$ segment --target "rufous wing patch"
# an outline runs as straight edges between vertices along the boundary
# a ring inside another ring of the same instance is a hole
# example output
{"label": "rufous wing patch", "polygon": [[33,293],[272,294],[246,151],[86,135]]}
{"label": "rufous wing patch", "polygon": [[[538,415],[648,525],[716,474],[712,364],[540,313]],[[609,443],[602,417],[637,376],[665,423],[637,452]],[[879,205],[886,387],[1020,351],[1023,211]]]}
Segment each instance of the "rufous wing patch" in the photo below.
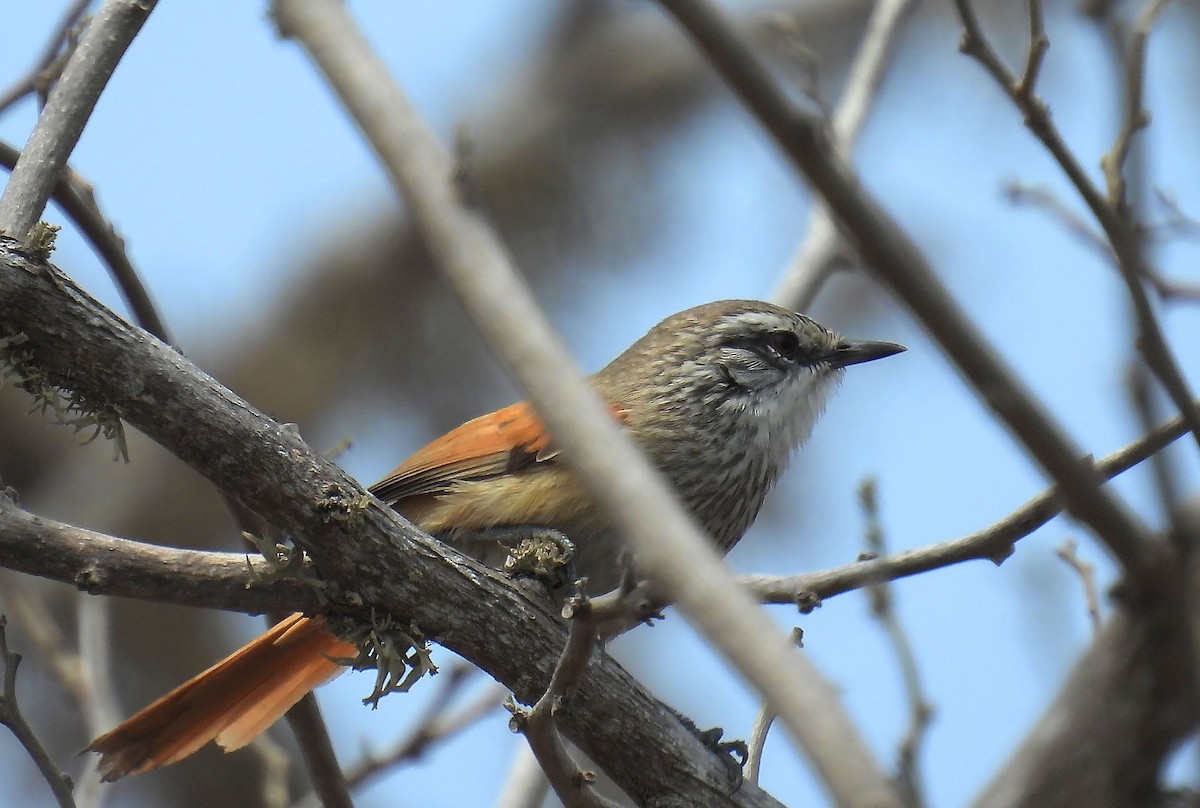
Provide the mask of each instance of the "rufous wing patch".
{"label": "rufous wing patch", "polygon": [[[540,463],[554,462],[559,454],[542,422],[530,404],[520,402],[467,422],[426,445],[371,488],[371,493],[388,503],[395,504],[407,498],[446,493],[457,483],[485,479],[503,474],[510,474]],[[620,424],[626,421],[625,411],[613,405],[611,411]]]}

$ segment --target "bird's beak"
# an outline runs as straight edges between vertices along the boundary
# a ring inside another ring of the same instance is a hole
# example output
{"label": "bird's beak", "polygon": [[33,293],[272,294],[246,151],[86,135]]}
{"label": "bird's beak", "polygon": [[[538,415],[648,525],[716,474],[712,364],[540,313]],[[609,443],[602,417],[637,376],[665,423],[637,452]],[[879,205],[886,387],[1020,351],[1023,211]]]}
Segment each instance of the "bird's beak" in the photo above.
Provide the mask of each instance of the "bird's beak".
{"label": "bird's beak", "polygon": [[844,340],[833,349],[827,357],[827,361],[834,367],[839,368],[872,361],[894,355],[906,351],[905,347],[896,343],[877,341],[856,341]]}

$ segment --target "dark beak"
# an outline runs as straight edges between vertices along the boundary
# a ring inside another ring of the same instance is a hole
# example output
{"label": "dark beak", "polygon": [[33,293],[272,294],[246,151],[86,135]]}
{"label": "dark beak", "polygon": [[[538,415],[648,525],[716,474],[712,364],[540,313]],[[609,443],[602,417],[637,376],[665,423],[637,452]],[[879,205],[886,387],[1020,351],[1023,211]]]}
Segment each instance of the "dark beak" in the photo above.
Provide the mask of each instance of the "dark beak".
{"label": "dark beak", "polygon": [[830,352],[826,360],[834,367],[843,367],[868,362],[887,357],[906,351],[905,347],[896,343],[876,341],[854,341],[844,340]]}

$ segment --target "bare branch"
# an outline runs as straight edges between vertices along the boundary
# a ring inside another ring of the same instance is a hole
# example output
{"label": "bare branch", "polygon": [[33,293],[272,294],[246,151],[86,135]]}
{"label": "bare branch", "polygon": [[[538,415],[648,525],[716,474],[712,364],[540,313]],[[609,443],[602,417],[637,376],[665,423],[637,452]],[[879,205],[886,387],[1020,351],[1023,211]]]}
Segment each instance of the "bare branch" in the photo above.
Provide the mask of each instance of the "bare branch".
{"label": "bare branch", "polygon": [[288,784],[289,756],[284,748],[268,734],[264,733],[255,738],[251,745],[257,753],[263,768],[263,776],[260,794],[260,804],[266,808],[285,808],[288,803]]}
{"label": "bare branch", "polygon": [[[130,309],[138,325],[165,342],[172,342],[164,321],[126,251],[124,240],[100,210],[92,185],[66,165],[50,197],[61,206],[102,260]],[[10,144],[0,141],[0,165],[11,171],[16,165],[21,153]]]}
{"label": "bare branch", "polygon": [[[933,715],[933,707],[925,696],[915,653],[908,635],[895,612],[892,592],[886,581],[876,580],[867,584],[867,593],[873,615],[883,627],[897,659],[910,710],[909,727],[898,748],[896,781],[906,805],[916,808],[925,804],[918,763],[922,742]],[[866,541],[868,552],[876,558],[887,552],[878,505],[877,487],[873,478],[867,478],[859,488],[859,499],[867,522]]]}
{"label": "bare branch", "polygon": [[[1162,515],[1174,524],[1182,510],[1184,499],[1184,485],[1169,453],[1158,452],[1151,458],[1151,471],[1154,481],[1153,489],[1159,500]],[[1144,429],[1161,419],[1163,407],[1159,405],[1152,382],[1151,374],[1145,364],[1134,359],[1130,362],[1126,376],[1126,384],[1139,425]],[[1179,540],[1186,537],[1175,535],[1175,539]],[[1183,553],[1187,547],[1178,545]]]}
{"label": "bare branch", "polygon": [[[446,709],[428,713],[409,734],[382,752],[367,752],[363,759],[350,766],[346,773],[346,780],[351,787],[357,788],[384,771],[401,764],[414,761],[428,753],[433,746],[442,741],[448,740],[492,714],[501,706],[507,692],[502,686],[491,686],[458,711],[451,713]],[[472,673],[475,669],[469,666],[462,666],[451,671],[452,676],[457,669]],[[466,675],[459,675],[458,682],[466,681]]]}
{"label": "bare branch", "polygon": [[[79,655],[88,697],[80,703],[89,737],[96,737],[120,721],[121,713],[112,676],[111,641],[110,632],[111,601],[79,593],[75,596]],[[80,808],[100,808],[112,793],[110,789],[103,785],[98,766],[94,759],[88,758],[84,764],[84,770],[76,787],[76,798]]]}
{"label": "bare branch", "polygon": [[[1105,237],[1047,188],[1012,182],[1004,186],[1004,195],[1015,204],[1025,204],[1042,210],[1060,223],[1086,246],[1094,250],[1108,262],[1117,268],[1117,259],[1112,246]],[[1145,266],[1143,278],[1155,291],[1159,299],[1165,302],[1176,301],[1200,301],[1200,286],[1174,281],[1165,277],[1152,266]],[[1139,226],[1137,235],[1144,240],[1171,234],[1173,230],[1186,232],[1194,226],[1177,210],[1170,210],[1166,221],[1150,226]]]}
{"label": "bare branch", "polygon": [[639,564],[671,600],[774,705],[833,793],[847,805],[895,805],[895,798],[868,747],[831,693],[822,691],[812,666],[794,651],[766,614],[743,592],[667,487],[609,416],[559,342],[514,269],[509,256],[478,212],[463,204],[455,186],[453,161],[420,119],[337,0],[277,0],[273,13],[284,33],[297,38],[309,52],[382,159],[445,276],[478,327],[528,394],[591,494],[638,553]]}
{"label": "bare branch", "polygon": [[3,582],[3,591],[0,597],[7,611],[21,628],[26,637],[39,654],[41,663],[64,693],[77,704],[82,705],[90,698],[89,684],[84,677],[80,657],[72,648],[50,612],[49,606],[38,590],[28,580],[16,575],[6,575]]}
{"label": "bare branch", "polygon": [[[1138,230],[1125,203],[1123,180],[1110,183],[1110,197],[1106,197],[1090,179],[1060,134],[1045,103],[1031,91],[1016,93],[1017,81],[986,40],[969,0],[954,0],[964,29],[960,49],[980,63],[1013,101],[1024,117],[1025,125],[1053,157],[1090,209],[1107,236],[1136,314],[1139,334],[1137,345],[1144,359],[1187,421],[1196,443],[1200,447],[1200,408],[1193,402],[1189,388],[1167,343],[1141,280],[1156,273],[1148,268],[1141,246]],[[1126,80],[1137,80],[1138,87],[1126,86],[1128,118],[1109,161],[1115,168],[1105,172],[1111,175],[1123,165],[1133,133],[1145,125],[1141,102],[1142,92],[1140,84],[1144,70],[1144,32],[1140,51],[1130,53]],[[1163,0],[1152,0],[1139,21],[1148,30],[1161,6]],[[1108,536],[1106,542],[1118,557],[1122,557]],[[1114,203],[1110,198],[1117,190],[1122,196]],[[1035,2],[1030,9],[1037,13],[1038,7]],[[1121,558],[1127,569],[1129,560]]]}
{"label": "bare branch", "polygon": [[1125,61],[1125,114],[1117,137],[1110,151],[1101,158],[1101,166],[1105,177],[1108,194],[1107,201],[1109,206],[1120,215],[1128,215],[1124,169],[1135,134],[1150,124],[1150,116],[1143,103],[1144,95],[1144,77],[1148,36],[1153,24],[1169,0],[1150,0],[1143,8],[1129,40]]}
{"label": "bare branch", "polygon": [[[31,261],[10,241],[0,241],[0,324],[23,335],[41,373],[95,400],[117,405],[126,420],[302,545],[326,580],[331,609],[349,588],[364,602],[412,623],[507,685],[519,698],[534,700],[543,691],[566,635],[558,619],[501,573],[478,564],[416,530],[300,439],[294,428],[269,419],[188,362],[179,353],[113,315],[49,264]],[[716,806],[776,804],[766,793],[747,785],[730,795],[716,785],[725,779],[725,767],[670,712],[605,655],[594,660],[570,710],[561,720],[563,730],[585,753],[602,748],[620,788],[642,800],[664,793],[684,795],[695,803]],[[302,592],[307,585],[293,580],[268,583]],[[640,765],[649,755],[672,762],[659,768]],[[256,597],[255,590],[229,594],[229,599]],[[828,686],[812,697],[836,700]],[[97,585],[116,590],[122,583],[100,579]],[[177,590],[184,575],[168,579]],[[79,583],[90,583],[87,566]],[[176,598],[164,584],[164,599]],[[30,564],[17,555],[14,564]]]}
{"label": "bare branch", "polygon": [[264,560],[240,554],[173,549],[114,537],[38,517],[21,510],[8,498],[0,495],[0,565],[16,571],[61,581],[94,595],[123,596],[174,604],[261,613],[274,609],[317,611],[321,604],[313,585],[298,579],[268,580],[270,567]]}
{"label": "bare branch", "polygon": [[[777,716],[768,703],[763,703],[756,715],[747,744],[747,754],[744,777],[750,782],[758,784],[766,740]],[[798,649],[803,647],[803,629],[793,628],[791,639]]]}
{"label": "bare branch", "polygon": [[16,693],[16,674],[22,656],[9,650],[6,633],[6,617],[0,614],[0,662],[4,667],[3,692],[0,696],[0,724],[8,727],[33,760],[49,786],[60,808],[75,808],[70,777],[58,769],[19,710]]}
{"label": "bare branch", "polygon": [[522,742],[518,747],[506,781],[496,801],[496,808],[542,808],[550,790],[549,783],[540,765],[527,744]]}
{"label": "bare branch", "polygon": [[572,622],[568,640],[553,673],[550,684],[531,710],[524,712],[514,704],[509,707],[513,712],[513,726],[524,734],[534,755],[555,793],[567,808],[616,808],[616,804],[595,790],[596,773],[579,770],[568,752],[555,723],[555,714],[564,708],[570,695],[582,677],[598,640],[595,625],[588,619],[577,619]]}
{"label": "bare branch", "polygon": [[1012,93],[1017,97],[1028,99],[1034,95],[1039,74],[1050,43],[1045,33],[1043,12],[1041,0],[1027,0],[1030,31],[1026,61],[1022,76],[1012,87]]}
{"label": "bare branch", "polygon": [[911,310],[988,405],[999,416],[1052,479],[1060,485],[1067,508],[1096,533],[1125,568],[1135,586],[1152,597],[1171,594],[1178,589],[1168,547],[1153,540],[1143,524],[1118,498],[1102,489],[1094,469],[1077,461],[1081,452],[1005,366],[943,286],[914,244],[866,193],[851,168],[836,156],[819,119],[797,107],[775,82],[772,75],[714,9],[705,0],[660,0],[660,4],[679,20],[717,70],[755,114],[797,168],[822,195],[869,266]]}
{"label": "bare branch", "polygon": [[157,0],[107,0],[92,18],[48,99],[46,105],[0,198],[0,231],[20,241],[24,240],[35,223],[39,220],[93,109],[95,104],[122,56],[144,23]]}
{"label": "bare branch", "polygon": [[[861,42],[849,69],[847,80],[831,122],[833,145],[842,158],[849,161],[856,140],[867,118],[874,96],[883,77],[893,42],[911,5],[911,0],[878,0],[870,16]],[[784,274],[773,296],[774,300],[793,310],[806,311],[811,305],[824,281],[830,277],[840,254],[847,249],[825,204],[818,199],[814,203],[805,232],[805,238]]]}
{"label": "bare branch", "polygon": [[[1050,487],[1005,518],[986,528],[959,538],[881,558],[857,562],[821,572],[789,576],[744,576],[741,581],[764,602],[798,604],[802,610],[811,610],[825,599],[866,586],[873,581],[893,580],[971,560],[991,560],[998,565],[1011,555],[1014,543],[1033,532],[1063,511],[1062,497],[1058,488]],[[1105,479],[1110,479],[1143,461],[1189,431],[1182,417],[1178,417],[1094,464],[1096,472]]]}
{"label": "bare branch", "polygon": [[1004,186],[1003,193],[1010,202],[1040,209],[1057,221],[1083,244],[1097,252],[1107,260],[1115,262],[1115,257],[1111,246],[1100,232],[1096,231],[1091,224],[1066,205],[1064,201],[1047,188],[1029,185],[1014,181]]}
{"label": "bare branch", "polygon": [[68,7],[51,33],[43,50],[27,73],[18,79],[6,90],[0,93],[0,115],[28,94],[41,91],[45,84],[45,78],[58,60],[64,45],[68,40],[71,30],[77,25],[92,0],[76,0]]}
{"label": "bare branch", "polygon": [[595,773],[579,770],[569,754],[557,728],[556,715],[567,709],[600,639],[601,626],[627,623],[631,618],[642,619],[648,612],[658,612],[647,596],[646,587],[637,585],[630,573],[620,588],[598,598],[590,598],[581,594],[570,597],[562,613],[571,620],[569,636],[546,689],[530,710],[522,710],[514,704],[506,704],[512,715],[511,726],[524,734],[534,755],[559,799],[569,808],[616,808],[616,804],[591,787],[596,783]]}
{"label": "bare branch", "polygon": [[1082,585],[1087,611],[1094,635],[1098,635],[1101,628],[1100,602],[1097,592],[1094,566],[1080,558],[1077,553],[1077,542],[1069,539],[1056,549],[1056,556],[1074,570]]}
{"label": "bare branch", "polygon": [[323,808],[353,808],[353,802],[349,792],[349,787],[339,765],[328,730],[321,713],[316,695],[310,692],[288,711],[285,717],[301,751],[305,769]]}

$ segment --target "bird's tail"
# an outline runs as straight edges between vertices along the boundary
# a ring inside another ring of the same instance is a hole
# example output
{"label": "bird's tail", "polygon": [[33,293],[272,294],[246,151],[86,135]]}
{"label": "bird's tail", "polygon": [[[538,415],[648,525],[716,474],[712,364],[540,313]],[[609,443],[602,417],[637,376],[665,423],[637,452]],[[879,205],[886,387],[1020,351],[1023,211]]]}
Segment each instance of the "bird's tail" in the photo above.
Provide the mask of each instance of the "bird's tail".
{"label": "bird's tail", "polygon": [[344,669],[336,660],[356,657],[356,646],[338,638],[325,627],[323,618],[293,614],[209,669],[171,691],[90,744],[86,750],[101,753],[99,768],[104,781],[113,781],[132,774],[140,774],[185,758],[213,739],[228,752],[246,745],[284,714],[306,694]]}

